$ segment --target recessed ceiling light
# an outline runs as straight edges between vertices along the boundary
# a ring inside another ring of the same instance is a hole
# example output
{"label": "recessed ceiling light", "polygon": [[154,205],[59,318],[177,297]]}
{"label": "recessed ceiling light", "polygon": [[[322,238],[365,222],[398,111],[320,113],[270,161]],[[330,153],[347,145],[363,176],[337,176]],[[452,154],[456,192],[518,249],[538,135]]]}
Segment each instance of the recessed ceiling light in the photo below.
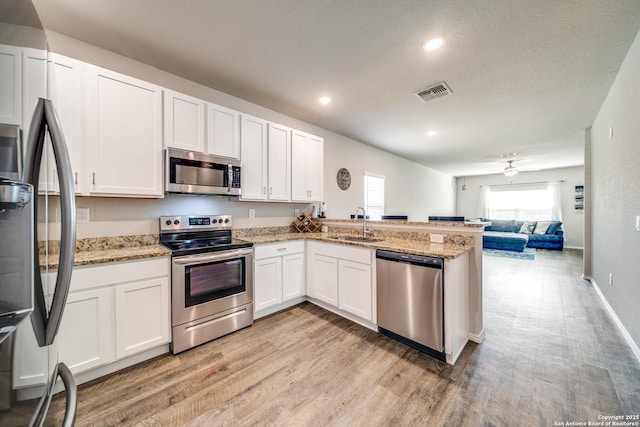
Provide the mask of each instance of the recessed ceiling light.
{"label": "recessed ceiling light", "polygon": [[443,46],[445,42],[445,38],[442,36],[438,36],[431,39],[424,43],[423,48],[428,51],[433,51],[438,49]]}
{"label": "recessed ceiling light", "polygon": [[319,98],[319,102],[322,104],[326,104],[330,103],[332,99],[331,98],[327,96],[322,96],[324,97]]}
{"label": "recessed ceiling light", "polygon": [[429,130],[427,133],[428,136],[432,137],[438,134],[438,131],[436,130]]}

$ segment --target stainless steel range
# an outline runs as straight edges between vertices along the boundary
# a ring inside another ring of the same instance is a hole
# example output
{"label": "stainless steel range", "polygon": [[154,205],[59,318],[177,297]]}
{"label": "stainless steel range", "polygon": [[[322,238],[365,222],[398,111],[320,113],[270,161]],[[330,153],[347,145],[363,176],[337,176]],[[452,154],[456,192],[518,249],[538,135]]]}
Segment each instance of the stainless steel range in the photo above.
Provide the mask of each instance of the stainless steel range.
{"label": "stainless steel range", "polygon": [[171,281],[172,295],[172,352],[175,354],[253,324],[253,243],[231,238],[232,217],[228,215],[206,215],[204,216],[180,216],[160,217],[160,242],[172,251],[172,277]]}

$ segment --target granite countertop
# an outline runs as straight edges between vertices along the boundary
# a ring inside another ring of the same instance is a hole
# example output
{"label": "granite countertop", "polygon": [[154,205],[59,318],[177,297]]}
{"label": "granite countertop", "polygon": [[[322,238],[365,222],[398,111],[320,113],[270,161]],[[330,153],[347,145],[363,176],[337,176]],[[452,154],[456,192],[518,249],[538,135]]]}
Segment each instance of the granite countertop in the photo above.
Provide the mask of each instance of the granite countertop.
{"label": "granite countertop", "polygon": [[[171,251],[167,248],[157,242],[157,236],[128,236],[125,237],[81,239],[76,242],[76,250],[74,258],[74,266],[79,266],[140,259],[156,257],[171,256]],[[55,243],[50,249],[50,253],[48,261],[43,252],[40,253],[40,264],[41,268],[47,267],[51,269],[57,269],[59,265],[58,248]]]}
{"label": "granite countertop", "polygon": [[422,240],[397,239],[389,238],[381,238],[376,237],[374,241],[368,242],[336,240],[337,236],[344,236],[344,233],[283,233],[279,234],[275,234],[256,236],[243,236],[242,239],[253,242],[255,244],[263,244],[305,239],[311,239],[325,242],[342,244],[372,249],[381,249],[404,253],[450,259],[456,258],[464,253],[473,250],[472,246],[454,244],[450,243],[432,243]]}

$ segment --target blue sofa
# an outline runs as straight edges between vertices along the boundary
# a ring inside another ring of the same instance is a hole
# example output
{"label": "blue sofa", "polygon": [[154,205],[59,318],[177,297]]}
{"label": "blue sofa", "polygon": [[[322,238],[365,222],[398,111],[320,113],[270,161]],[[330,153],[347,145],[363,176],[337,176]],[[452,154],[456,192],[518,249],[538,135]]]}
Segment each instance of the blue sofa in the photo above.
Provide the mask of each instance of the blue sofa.
{"label": "blue sofa", "polygon": [[534,221],[496,220],[481,218],[482,222],[491,222],[491,225],[485,227],[483,235],[483,248],[510,250],[522,252],[526,247],[535,248],[559,250],[563,250],[564,238],[564,234],[562,228],[562,222],[558,221]]}

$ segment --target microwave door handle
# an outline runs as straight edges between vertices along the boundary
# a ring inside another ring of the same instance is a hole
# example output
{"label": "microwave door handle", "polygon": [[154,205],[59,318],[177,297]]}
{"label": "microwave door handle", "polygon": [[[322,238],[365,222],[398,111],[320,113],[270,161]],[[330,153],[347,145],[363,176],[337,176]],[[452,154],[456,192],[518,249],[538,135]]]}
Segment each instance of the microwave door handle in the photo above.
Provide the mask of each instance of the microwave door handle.
{"label": "microwave door handle", "polygon": [[231,192],[231,190],[233,182],[233,168],[231,163],[229,162],[227,167],[228,191],[229,192]]}

